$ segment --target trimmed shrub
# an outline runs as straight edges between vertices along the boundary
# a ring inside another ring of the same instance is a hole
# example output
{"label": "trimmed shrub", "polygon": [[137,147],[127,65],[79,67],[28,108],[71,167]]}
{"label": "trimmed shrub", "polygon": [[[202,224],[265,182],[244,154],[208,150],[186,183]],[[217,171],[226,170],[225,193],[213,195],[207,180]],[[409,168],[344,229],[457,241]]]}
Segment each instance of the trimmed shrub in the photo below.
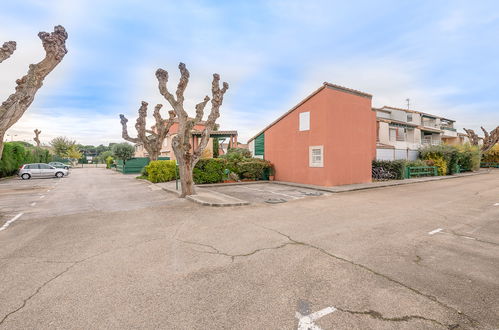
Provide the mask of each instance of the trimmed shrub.
{"label": "trimmed shrub", "polygon": [[[420,158],[429,162],[435,166],[439,166],[439,175],[447,175],[457,173],[458,166],[463,170],[473,171],[479,169],[480,157],[480,149],[476,146],[471,146],[469,143],[464,145],[441,145],[424,147],[420,149]],[[445,167],[442,160],[445,161]]]}
{"label": "trimmed shrub", "polygon": [[248,149],[242,148],[231,148],[227,150],[227,155],[237,154],[241,156],[243,158],[250,158],[252,157],[251,153]]}
{"label": "trimmed shrub", "polygon": [[482,162],[491,163],[499,163],[499,143],[498,143],[488,151],[482,155]]}
{"label": "trimmed shrub", "polygon": [[429,166],[426,161],[418,159],[417,160],[411,161],[406,161],[405,165],[409,167],[418,167]]}
{"label": "trimmed shrub", "polygon": [[254,158],[249,161],[243,161],[238,164],[238,168],[239,174],[242,178],[256,180],[262,179],[266,170],[271,168],[270,162],[260,159]]}
{"label": "trimmed shrub", "polygon": [[[446,175],[455,173],[457,167],[459,155],[459,151],[457,147],[452,145],[444,145],[433,145],[424,147],[420,149],[420,158],[424,160],[430,160],[436,165],[429,165],[432,166],[439,166],[436,163],[440,164],[439,171],[439,175]],[[442,160],[445,161],[445,167]],[[444,172],[440,172],[444,170]]]}
{"label": "trimmed shrub", "polygon": [[193,179],[196,184],[211,183],[217,183],[223,181],[225,174],[224,172],[227,164],[227,160],[222,158],[211,158],[209,159],[200,159],[193,170]]}
{"label": "trimmed shrub", "polygon": [[106,164],[106,168],[110,169],[114,163],[114,158],[112,156],[108,156],[105,160]]}
{"label": "trimmed shrub", "polygon": [[458,153],[458,159],[457,163],[460,167],[462,171],[477,171],[480,167],[481,152],[478,146],[473,146],[468,143],[467,144],[461,145],[456,146]]}
{"label": "trimmed shrub", "polygon": [[176,165],[176,161],[172,160],[156,160],[158,161],[153,161],[148,164],[145,168],[147,175],[148,180],[154,183],[163,182],[167,182],[175,179]]}
{"label": "trimmed shrub", "polygon": [[406,164],[405,160],[384,161],[382,160],[373,160],[372,165],[372,175],[373,179],[379,180],[402,179],[404,178],[404,173]]}
{"label": "trimmed shrub", "polygon": [[430,166],[436,166],[437,168],[437,172],[439,176],[446,175],[446,174],[448,170],[448,165],[444,158],[441,156],[433,156],[433,158],[429,159],[426,161],[429,167]]}

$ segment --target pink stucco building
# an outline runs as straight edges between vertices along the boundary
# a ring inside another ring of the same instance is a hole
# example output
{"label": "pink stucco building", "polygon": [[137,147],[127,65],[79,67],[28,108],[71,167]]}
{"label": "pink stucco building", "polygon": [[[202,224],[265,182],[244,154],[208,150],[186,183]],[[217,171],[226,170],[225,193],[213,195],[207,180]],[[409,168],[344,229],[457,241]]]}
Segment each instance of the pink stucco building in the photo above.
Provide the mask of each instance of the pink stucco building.
{"label": "pink stucco building", "polygon": [[275,180],[325,186],[332,186],[359,183],[371,182],[371,165],[376,153],[376,115],[371,106],[372,95],[329,83],[323,85],[248,141],[250,151],[257,157],[261,157],[273,163],[275,167]]}

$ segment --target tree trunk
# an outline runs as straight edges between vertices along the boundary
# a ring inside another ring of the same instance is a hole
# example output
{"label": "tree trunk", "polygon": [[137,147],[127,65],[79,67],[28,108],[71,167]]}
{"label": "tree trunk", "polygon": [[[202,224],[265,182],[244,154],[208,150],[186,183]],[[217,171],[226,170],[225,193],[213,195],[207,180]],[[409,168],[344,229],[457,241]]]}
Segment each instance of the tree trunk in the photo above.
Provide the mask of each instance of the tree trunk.
{"label": "tree trunk", "polygon": [[2,158],[4,145],[4,138],[5,132],[0,130],[0,159]]}
{"label": "tree trunk", "polygon": [[196,194],[194,186],[193,175],[193,168],[190,162],[184,160],[181,162],[179,162],[179,167],[181,186],[182,191],[180,197],[183,198],[188,195],[192,195]]}
{"label": "tree trunk", "polygon": [[151,152],[150,154],[149,152],[149,157],[150,161],[154,161],[158,160],[159,154],[155,152]]}

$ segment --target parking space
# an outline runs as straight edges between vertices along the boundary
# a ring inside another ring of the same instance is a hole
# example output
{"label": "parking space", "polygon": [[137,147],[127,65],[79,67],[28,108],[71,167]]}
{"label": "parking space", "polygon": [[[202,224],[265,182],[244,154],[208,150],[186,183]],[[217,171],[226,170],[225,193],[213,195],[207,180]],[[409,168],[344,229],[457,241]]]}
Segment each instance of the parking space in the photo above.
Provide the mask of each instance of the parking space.
{"label": "parking space", "polygon": [[54,188],[57,183],[63,179],[53,178],[40,178],[27,180],[23,180],[17,177],[6,179],[0,181],[0,228],[7,222],[22,212],[29,212],[30,208],[35,206],[41,199],[45,198],[45,194]]}
{"label": "parking space", "polygon": [[263,183],[259,184],[248,184],[232,185],[213,187],[209,187],[208,189],[234,197],[252,203],[260,203],[277,204],[307,198],[330,195],[330,193],[313,189],[297,187],[272,183]]}

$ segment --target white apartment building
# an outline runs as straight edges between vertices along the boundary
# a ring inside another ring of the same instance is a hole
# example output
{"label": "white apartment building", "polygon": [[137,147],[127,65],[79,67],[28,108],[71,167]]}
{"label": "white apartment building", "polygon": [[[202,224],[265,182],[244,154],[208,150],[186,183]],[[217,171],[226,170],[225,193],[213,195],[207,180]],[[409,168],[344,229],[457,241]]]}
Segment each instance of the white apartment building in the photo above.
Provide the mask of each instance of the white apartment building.
{"label": "white apartment building", "polygon": [[400,159],[415,160],[418,156],[418,150],[421,146],[428,145],[435,145],[443,143],[462,143],[463,135],[459,135],[454,127],[454,120],[438,116],[412,110],[383,106],[385,107],[372,109],[376,111],[377,129],[377,149],[376,158],[379,160],[391,160]]}

